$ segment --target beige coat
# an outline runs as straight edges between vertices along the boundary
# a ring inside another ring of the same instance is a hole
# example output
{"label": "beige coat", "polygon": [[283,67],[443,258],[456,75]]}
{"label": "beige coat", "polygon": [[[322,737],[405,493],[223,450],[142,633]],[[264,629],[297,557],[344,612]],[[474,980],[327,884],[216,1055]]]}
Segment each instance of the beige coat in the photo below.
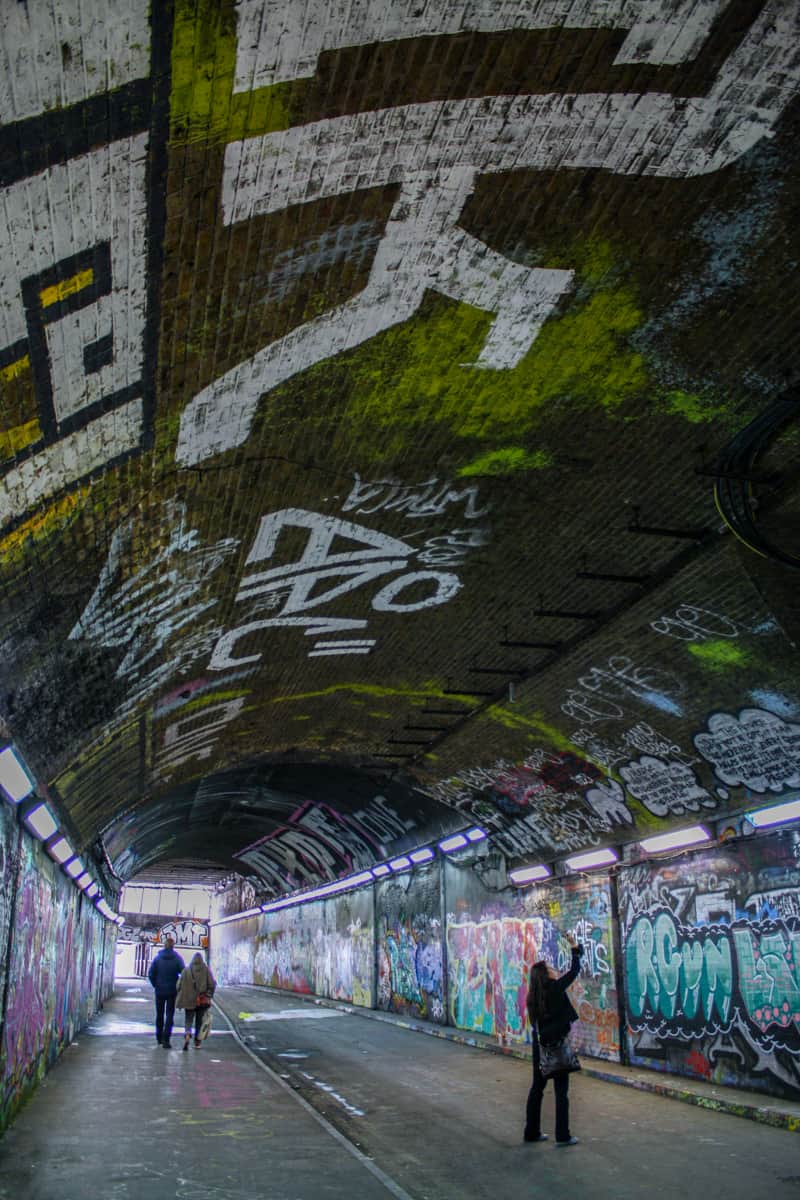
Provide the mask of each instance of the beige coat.
{"label": "beige coat", "polygon": [[197,1005],[197,997],[204,992],[209,996],[213,995],[216,987],[216,981],[211,970],[198,954],[182,972],[179,980],[176,1001],[176,1008],[183,1009],[195,1009]]}

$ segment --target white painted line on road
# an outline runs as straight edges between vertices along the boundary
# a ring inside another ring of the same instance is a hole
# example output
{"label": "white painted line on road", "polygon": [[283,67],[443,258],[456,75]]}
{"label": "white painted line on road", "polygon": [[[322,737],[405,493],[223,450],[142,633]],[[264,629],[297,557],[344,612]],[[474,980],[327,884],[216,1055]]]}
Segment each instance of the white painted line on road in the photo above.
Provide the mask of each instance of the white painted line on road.
{"label": "white painted line on road", "polygon": [[325,1009],[283,1009],[277,1012],[240,1012],[237,1019],[246,1023],[251,1022],[272,1021],[294,1019],[310,1020],[344,1016],[349,1014],[340,1011]]}
{"label": "white painted line on road", "polygon": [[240,1036],[234,1025],[216,1002],[212,1002],[214,1007],[228,1025],[230,1031],[242,1050],[271,1078],[276,1085],[285,1091],[336,1141],[366,1168],[396,1200],[413,1200],[415,1199],[342,1134],[307,1101],[279,1075],[253,1052]]}

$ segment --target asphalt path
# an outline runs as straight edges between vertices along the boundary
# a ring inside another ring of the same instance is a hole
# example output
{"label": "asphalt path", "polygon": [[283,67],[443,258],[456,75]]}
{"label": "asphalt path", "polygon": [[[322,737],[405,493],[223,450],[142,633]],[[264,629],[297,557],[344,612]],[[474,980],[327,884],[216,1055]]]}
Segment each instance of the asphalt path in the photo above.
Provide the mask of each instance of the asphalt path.
{"label": "asphalt path", "polygon": [[735,1200],[800,1197],[800,1142],[797,1134],[580,1075],[571,1077],[571,1132],[581,1140],[574,1148],[556,1149],[553,1140],[554,1112],[551,1087],[544,1098],[543,1125],[551,1141],[534,1145],[522,1143],[524,1108],[532,1069],[527,1062],[416,1033],[389,1023],[251,987],[220,989],[220,1002],[245,1046],[413,1200],[491,1200],[517,1196],[639,1198],[705,1195]]}

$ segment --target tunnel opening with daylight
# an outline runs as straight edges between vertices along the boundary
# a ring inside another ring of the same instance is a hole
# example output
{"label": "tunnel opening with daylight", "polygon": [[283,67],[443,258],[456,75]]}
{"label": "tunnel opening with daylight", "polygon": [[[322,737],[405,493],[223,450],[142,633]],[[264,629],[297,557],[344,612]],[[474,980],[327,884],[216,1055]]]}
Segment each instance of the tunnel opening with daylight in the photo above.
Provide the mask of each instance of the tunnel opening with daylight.
{"label": "tunnel opening with daylight", "polygon": [[106,0],[103,21],[78,0],[48,0],[0,16],[0,262],[0,857],[1,1129],[113,991],[114,970],[141,975],[167,935],[204,952],[220,981],[339,1001],[530,1049],[526,980],[539,957],[565,969],[571,936],[586,946],[575,994],[578,1048],[601,1061],[800,1099],[800,545],[800,365],[795,304],[800,194],[800,7],[795,3],[564,3],[327,5],[313,0]]}

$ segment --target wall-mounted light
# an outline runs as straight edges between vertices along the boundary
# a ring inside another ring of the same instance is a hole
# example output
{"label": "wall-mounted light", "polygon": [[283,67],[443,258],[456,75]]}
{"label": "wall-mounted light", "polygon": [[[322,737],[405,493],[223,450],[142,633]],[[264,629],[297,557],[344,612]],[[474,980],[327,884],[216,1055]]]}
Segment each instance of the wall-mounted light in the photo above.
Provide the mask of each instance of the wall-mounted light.
{"label": "wall-mounted light", "polygon": [[97,882],[93,882],[86,888],[85,893],[88,898],[94,900],[100,891],[99,886],[95,883]]}
{"label": "wall-mounted light", "polygon": [[641,840],[639,844],[646,853],[659,853],[668,850],[696,845],[710,841],[710,834],[703,826],[698,825],[688,828],[674,831]]}
{"label": "wall-mounted light", "polygon": [[92,877],[88,871],[85,871],[75,879],[76,885],[82,890],[86,889],[92,881]]}
{"label": "wall-mounted light", "polygon": [[457,833],[437,843],[441,852],[450,853],[469,845],[467,838],[463,833]]}
{"label": "wall-mounted light", "polygon": [[542,864],[532,866],[516,868],[508,872],[508,877],[512,883],[518,886],[546,879],[551,876],[551,871],[545,864]]}
{"label": "wall-mounted light", "polygon": [[62,865],[75,856],[75,851],[68,839],[62,835],[52,838],[46,843],[45,848],[46,852],[57,862]]}
{"label": "wall-mounted light", "polygon": [[609,848],[605,848],[568,858],[565,863],[572,871],[581,871],[612,864],[618,861],[618,856],[615,851]]}
{"label": "wall-mounted light", "polygon": [[755,810],[745,814],[746,819],[756,828],[761,828],[783,823],[800,818],[800,798],[791,801]]}
{"label": "wall-mounted light", "polygon": [[85,871],[85,866],[81,859],[77,857],[75,857],[64,864],[64,869],[71,878],[76,879]]}
{"label": "wall-mounted light", "polygon": [[49,807],[45,802],[39,802],[30,807],[23,815],[23,823],[26,827],[37,839],[44,841],[53,836],[58,830],[58,824]]}
{"label": "wall-mounted light", "polygon": [[391,874],[391,868],[386,864],[379,864],[371,868],[372,875],[376,878],[380,878],[385,876]]}
{"label": "wall-mounted light", "polygon": [[430,861],[435,858],[435,854],[432,848],[421,848],[411,852],[408,856],[415,865]]}
{"label": "wall-mounted light", "polygon": [[468,830],[467,830],[465,835],[469,842],[474,843],[486,839],[488,835],[485,830],[484,830],[479,827],[474,827]]}
{"label": "wall-mounted light", "polygon": [[389,862],[389,866],[393,872],[400,872],[411,868],[413,866],[409,856],[401,855]]}
{"label": "wall-mounted light", "polygon": [[35,783],[23,761],[13,746],[7,745],[0,753],[0,787],[10,803],[17,804],[31,794],[34,789]]}

